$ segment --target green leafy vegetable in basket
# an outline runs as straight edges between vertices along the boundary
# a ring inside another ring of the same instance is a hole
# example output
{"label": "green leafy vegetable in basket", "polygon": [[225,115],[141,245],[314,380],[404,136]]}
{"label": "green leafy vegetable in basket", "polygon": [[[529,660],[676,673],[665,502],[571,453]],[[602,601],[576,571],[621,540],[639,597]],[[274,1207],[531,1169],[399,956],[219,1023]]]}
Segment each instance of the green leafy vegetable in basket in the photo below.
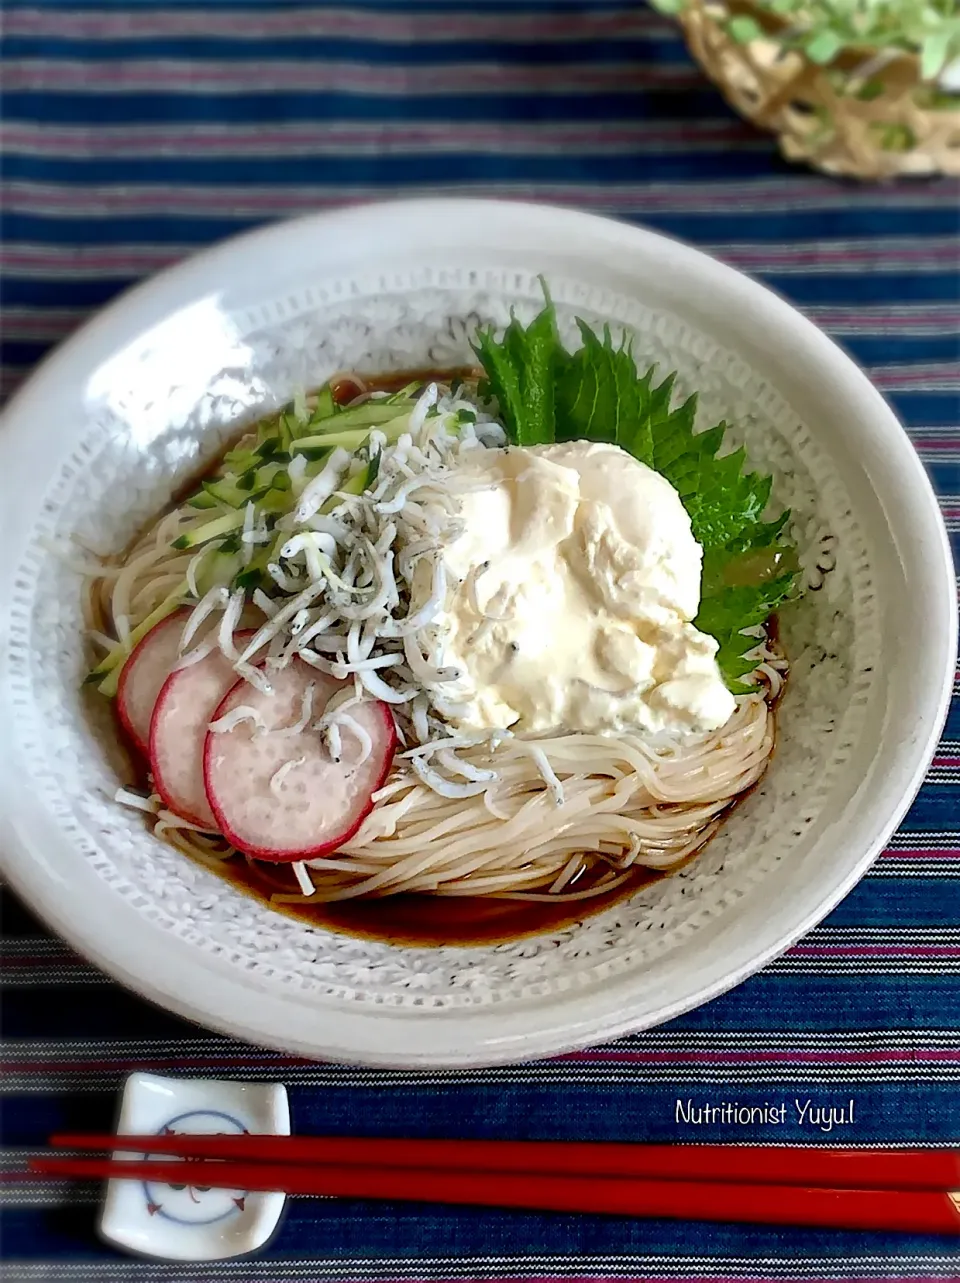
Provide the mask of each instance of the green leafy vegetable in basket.
{"label": "green leafy vegetable in basket", "polygon": [[[877,69],[883,66],[885,56],[903,52],[918,55],[922,79],[932,83],[956,60],[960,60],[960,8],[956,0],[753,0],[748,6],[738,6],[726,22],[727,32],[741,44],[766,36],[784,47],[801,50],[812,63],[826,65],[846,50],[862,53],[865,64],[875,53]],[[692,0],[650,0],[656,9],[670,15],[681,14]],[[770,18],[777,26],[771,29]]]}

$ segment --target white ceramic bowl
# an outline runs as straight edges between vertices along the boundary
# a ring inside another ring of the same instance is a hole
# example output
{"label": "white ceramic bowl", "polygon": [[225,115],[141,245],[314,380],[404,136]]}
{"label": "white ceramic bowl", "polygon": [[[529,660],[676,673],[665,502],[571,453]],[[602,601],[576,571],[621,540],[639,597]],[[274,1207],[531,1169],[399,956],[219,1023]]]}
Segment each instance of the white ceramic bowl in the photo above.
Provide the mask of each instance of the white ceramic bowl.
{"label": "white ceramic bowl", "polygon": [[[572,1049],[668,1019],[728,989],[772,959],[823,917],[860,878],[903,815],[929,762],[944,717],[955,657],[954,579],[947,541],[929,482],[890,408],[844,354],[786,303],[731,269],[658,235],[577,213],[521,204],[433,200],[352,209],[267,228],[213,249],[134,290],[59,349],[10,405],[0,439],[0,727],[0,849],[9,881],[55,929],[112,975],[174,1011],[237,1036],[310,1056],[410,1067],[508,1062]],[[48,551],[48,542],[74,534],[102,550],[119,548],[244,416],[344,367],[377,370],[460,364],[475,321],[532,315],[541,299],[537,273],[545,274],[567,332],[576,314],[632,333],[635,351],[679,370],[681,388],[699,390],[703,423],[730,420],[756,466],[775,475],[775,497],[792,508],[808,591],[804,604],[783,624],[794,671],[781,711],[779,748],[765,780],[690,869],[571,929],[497,947],[416,949],[372,943],[308,928],[248,900],[149,835],[136,815],[113,803],[116,751],[108,715],[81,700],[80,580]]]}

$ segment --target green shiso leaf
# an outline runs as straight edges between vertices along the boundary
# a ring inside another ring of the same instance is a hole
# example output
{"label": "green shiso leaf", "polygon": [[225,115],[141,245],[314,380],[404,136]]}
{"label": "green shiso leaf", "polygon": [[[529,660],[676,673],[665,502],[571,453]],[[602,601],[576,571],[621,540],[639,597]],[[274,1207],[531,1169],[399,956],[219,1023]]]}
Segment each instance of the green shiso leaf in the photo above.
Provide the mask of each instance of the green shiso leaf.
{"label": "green shiso leaf", "polygon": [[529,326],[523,327],[514,317],[499,342],[495,341],[492,331],[481,331],[477,336],[477,351],[484,369],[490,392],[516,425],[517,443],[523,445],[543,444],[553,440],[555,379],[553,364],[559,344],[554,309],[548,304]]}
{"label": "green shiso leaf", "polygon": [[485,391],[497,399],[501,419],[511,441],[521,447],[581,439],[614,443],[667,478],[676,489],[690,517],[693,534],[704,549],[701,607],[694,624],[719,642],[718,662],[729,688],[738,694],[750,688],[742,680],[756,665],[742,656],[757,644],[757,638],[743,632],[763,623],[792,590],[798,570],[795,551],[784,533],[789,512],[771,521],[762,520],[770,497],[771,479],[746,470],[743,449],[721,454],[727,425],[722,423],[704,432],[695,432],[696,396],[674,404],[674,373],[656,383],[654,366],[640,375],[629,345],[615,343],[608,326],[598,335],[584,320],[577,320],[583,345],[571,354],[560,341],[554,308],[548,297],[545,307],[526,328],[514,316],[499,339],[491,326],[478,332],[474,346],[485,375]]}
{"label": "green shiso leaf", "polygon": [[752,684],[743,680],[756,668],[756,660],[744,658],[746,652],[758,644],[757,636],[744,636],[744,630],[762,624],[790,592],[795,577],[793,572],[786,573],[762,585],[729,587],[702,596],[700,610],[695,621],[696,628],[714,637],[719,644],[717,661],[728,687],[734,694],[745,693],[752,688]]}
{"label": "green shiso leaf", "polygon": [[609,329],[605,328],[602,340],[583,321],[578,321],[584,347],[572,355],[564,354],[557,338],[557,348],[563,355],[557,362],[555,406],[555,433],[549,440],[608,439],[621,444],[630,440],[630,451],[647,463],[651,452],[651,443],[645,420],[645,407],[638,390],[636,365],[628,349],[614,347]]}

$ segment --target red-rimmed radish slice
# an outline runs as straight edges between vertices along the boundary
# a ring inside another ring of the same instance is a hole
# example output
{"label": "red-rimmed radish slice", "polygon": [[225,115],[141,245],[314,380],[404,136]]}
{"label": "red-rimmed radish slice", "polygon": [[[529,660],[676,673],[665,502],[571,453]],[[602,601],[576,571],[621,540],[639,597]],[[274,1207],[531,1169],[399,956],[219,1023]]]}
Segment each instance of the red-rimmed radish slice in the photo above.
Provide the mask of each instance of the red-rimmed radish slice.
{"label": "red-rimmed radish slice", "polygon": [[145,755],[149,752],[150,721],[160,692],[177,660],[179,644],[190,610],[183,609],[175,612],[155,625],[140,641],[124,664],[119,680],[117,695],[118,714],[124,727],[139,750]]}
{"label": "red-rimmed radish slice", "polygon": [[[231,662],[217,649],[202,659],[186,667],[170,672],[159,693],[150,724],[149,753],[154,786],[168,808],[183,818],[206,828],[216,829],[216,821],[207,799],[203,781],[203,749],[208,725],[224,696],[237,682],[237,674]],[[235,642],[240,643],[252,637],[252,632],[235,633]]]}
{"label": "red-rimmed radish slice", "polygon": [[270,696],[239,682],[226,696],[211,720],[218,721],[242,705],[256,712],[264,731],[251,719],[240,721],[230,729],[208,733],[204,754],[204,772],[207,794],[221,832],[235,847],[259,859],[276,862],[305,860],[335,851],[353,836],[374,804],[372,796],[387,777],[397,742],[392,714],[385,705],[371,698],[344,710],[362,731],[359,737],[345,720],[340,726],[342,746],[340,763],[333,761],[319,733],[308,728],[291,734],[277,733],[302,721],[307,690],[313,685],[309,722],[315,724],[333,694],[344,686],[297,660],[278,672],[269,672]]}

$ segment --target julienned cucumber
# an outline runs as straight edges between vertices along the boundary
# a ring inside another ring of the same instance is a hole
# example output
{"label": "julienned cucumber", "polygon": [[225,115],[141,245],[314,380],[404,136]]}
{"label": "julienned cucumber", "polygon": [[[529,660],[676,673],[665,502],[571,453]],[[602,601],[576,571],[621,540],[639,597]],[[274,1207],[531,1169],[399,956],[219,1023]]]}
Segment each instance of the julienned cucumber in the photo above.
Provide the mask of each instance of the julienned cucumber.
{"label": "julienned cucumber", "polygon": [[419,393],[423,386],[421,383],[413,382],[406,385],[379,403],[382,404],[400,404],[406,402],[411,403],[411,408],[416,401]]}
{"label": "julienned cucumber", "polygon": [[208,555],[202,559],[197,569],[195,576],[199,597],[203,597],[213,587],[230,585],[243,563],[239,550],[231,552],[224,547],[211,544],[205,550]]}
{"label": "julienned cucumber", "polygon": [[246,566],[235,567],[231,585],[236,589],[242,588],[248,593],[263,584],[269,564],[278,560],[280,549],[288,537],[287,531],[276,534],[271,544],[261,547],[253,556]]}
{"label": "julienned cucumber", "polygon": [[[309,457],[312,452],[329,450],[339,446],[353,452],[366,443],[370,435],[369,427],[350,431],[341,431],[301,438],[293,444],[294,453],[306,452]],[[408,427],[410,417],[408,412],[380,424],[378,430],[382,432],[388,442],[395,443]]]}
{"label": "julienned cucumber", "polygon": [[[398,407],[401,403],[386,399],[367,403],[340,412],[323,422],[322,431],[338,432],[348,429],[377,426],[388,423],[397,417]],[[412,403],[407,408],[412,410]]]}
{"label": "julienned cucumber", "polygon": [[238,474],[234,473],[202,483],[203,491],[218,503],[235,509],[244,507],[248,502],[255,502],[263,498],[269,490],[288,491],[291,485],[286,463],[275,461],[256,467],[252,467]]}
{"label": "julienned cucumber", "polygon": [[293,414],[284,411],[279,417],[278,422],[279,444],[279,453],[288,455],[296,433],[295,429],[299,426]]}
{"label": "julienned cucumber", "polygon": [[220,537],[242,528],[244,521],[244,512],[241,508],[226,514],[185,533],[172,542],[172,547],[177,550],[184,550],[196,547],[212,539]]}
{"label": "julienned cucumber", "polygon": [[204,489],[191,496],[187,501],[187,505],[198,510],[208,510],[218,508],[218,500]]}
{"label": "julienned cucumber", "polygon": [[336,414],[338,409],[331,385],[328,383],[321,388],[317,395],[316,403],[307,420],[306,427],[313,427]]}
{"label": "julienned cucumber", "polygon": [[326,402],[320,403],[308,419],[300,421],[289,406],[262,425],[258,431],[259,451],[282,453],[289,451],[293,442],[305,437],[323,433],[378,425],[389,421],[396,416],[398,407],[406,401],[412,409],[413,399],[407,394],[368,402],[341,411],[334,406],[330,412],[326,412]]}
{"label": "julienned cucumber", "polygon": [[254,501],[266,493],[267,487],[259,486],[253,489],[249,489],[240,485],[241,478],[230,476],[213,481],[203,482],[203,491],[214,500],[214,505],[225,506],[236,509],[244,507],[247,502]]}
{"label": "julienned cucumber", "polygon": [[[238,509],[250,501],[260,501],[269,488],[281,491],[289,490],[289,478],[286,469],[292,454],[301,452],[314,461],[338,444],[353,449],[367,438],[366,429],[386,424],[389,439],[394,439],[393,424],[406,418],[396,412],[399,405],[412,406],[417,385],[412,383],[391,396],[344,410],[337,409],[329,384],[320,390],[316,406],[307,421],[300,421],[289,406],[259,426],[255,445],[232,449],[224,456],[223,465],[215,479],[203,482],[200,490],[186,502],[197,510],[213,510],[218,504]],[[176,545],[185,549],[195,544]],[[269,504],[274,510],[283,505]]]}
{"label": "julienned cucumber", "polygon": [[325,502],[321,509],[321,513],[326,514],[336,508],[339,502],[337,495],[341,494],[360,495],[373,486],[379,472],[380,456],[379,452],[368,461],[367,465],[345,482],[332,497]]}
{"label": "julienned cucumber", "polygon": [[[294,499],[288,464],[301,450],[311,460],[326,456],[337,446],[354,451],[368,442],[371,430],[378,427],[388,441],[395,442],[408,427],[416,384],[397,393],[344,411],[336,408],[330,387],[322,389],[312,414],[304,421],[288,407],[259,428],[254,447],[235,448],[226,454],[219,474],[201,483],[199,490],[186,501],[190,508],[211,513],[211,519],[180,535],[170,546],[179,551],[205,548],[210,554],[196,568],[197,587],[201,596],[218,583],[252,590],[261,581],[269,561],[275,559],[286,535],[277,536],[267,550],[261,548],[244,568],[240,554],[240,534],[251,502],[262,516],[288,512]],[[116,644],[86,678],[108,697],[115,697],[123,666],[135,647],[154,626],[192,598],[186,579],[131,631],[128,641]],[[360,495],[375,484],[381,459],[378,451],[323,505],[322,512],[335,510],[341,493]],[[316,475],[316,464],[310,463],[306,476]]]}

